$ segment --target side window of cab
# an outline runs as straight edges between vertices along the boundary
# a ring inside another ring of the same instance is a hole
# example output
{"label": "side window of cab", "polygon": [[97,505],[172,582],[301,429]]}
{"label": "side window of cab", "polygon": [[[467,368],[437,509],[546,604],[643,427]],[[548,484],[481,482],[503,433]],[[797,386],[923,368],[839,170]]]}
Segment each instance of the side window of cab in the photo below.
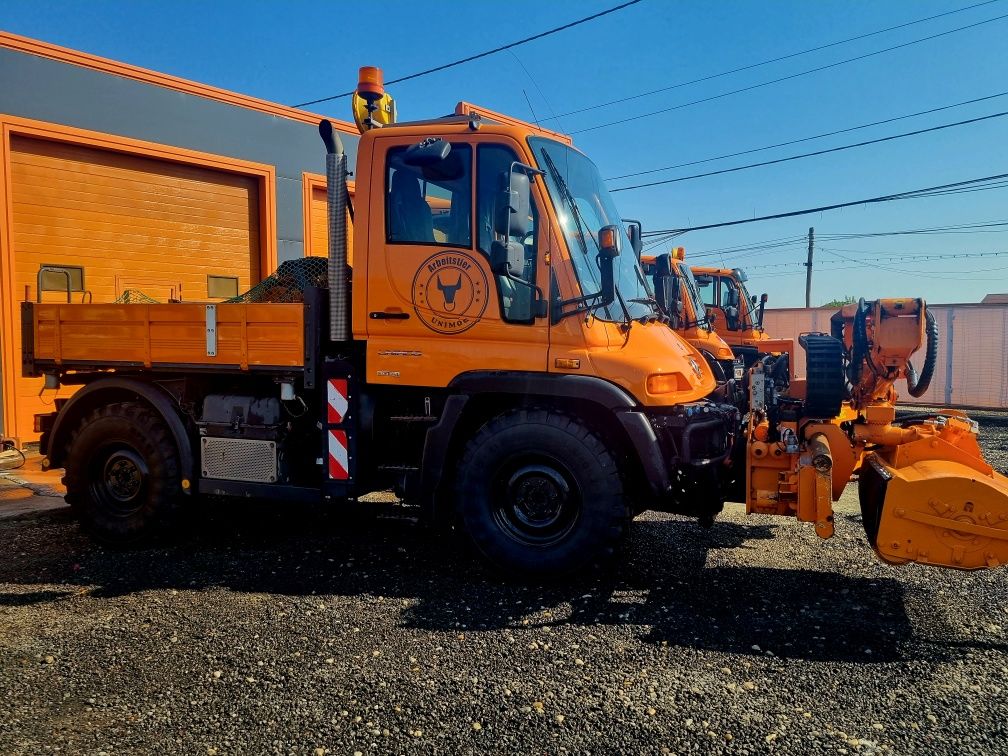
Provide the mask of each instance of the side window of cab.
{"label": "side window of cab", "polygon": [[471,216],[472,206],[472,150],[469,145],[453,143],[446,158],[430,165],[420,167],[406,164],[405,158],[408,147],[390,148],[386,161],[386,241],[390,244],[417,244],[472,248]]}
{"label": "side window of cab", "polygon": [[695,274],[695,279],[700,292],[703,303],[708,307],[720,307],[718,295],[718,277],[707,274]]}
{"label": "side window of cab", "polygon": [[494,241],[518,243],[524,250],[524,266],[516,281],[512,276],[496,275],[498,295],[503,319],[508,323],[530,324],[534,322],[533,305],[535,299],[538,256],[537,240],[538,212],[534,197],[532,201],[529,229],[523,237],[511,236],[505,239],[499,233],[495,235],[494,221],[496,204],[512,165],[520,160],[512,149],[503,145],[481,144],[477,147],[477,187],[476,220],[479,250],[489,257]]}

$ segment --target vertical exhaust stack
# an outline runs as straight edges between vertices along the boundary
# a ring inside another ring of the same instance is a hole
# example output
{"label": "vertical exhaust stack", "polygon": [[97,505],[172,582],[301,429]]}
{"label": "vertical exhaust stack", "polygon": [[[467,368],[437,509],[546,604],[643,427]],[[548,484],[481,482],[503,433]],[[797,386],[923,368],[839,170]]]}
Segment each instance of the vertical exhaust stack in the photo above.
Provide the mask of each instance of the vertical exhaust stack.
{"label": "vertical exhaust stack", "polygon": [[350,341],[349,302],[349,273],[347,261],[347,161],[342,142],[329,120],[322,120],[319,125],[319,131],[327,150],[326,161],[328,219],[328,279],[330,302],[330,339],[335,342]]}

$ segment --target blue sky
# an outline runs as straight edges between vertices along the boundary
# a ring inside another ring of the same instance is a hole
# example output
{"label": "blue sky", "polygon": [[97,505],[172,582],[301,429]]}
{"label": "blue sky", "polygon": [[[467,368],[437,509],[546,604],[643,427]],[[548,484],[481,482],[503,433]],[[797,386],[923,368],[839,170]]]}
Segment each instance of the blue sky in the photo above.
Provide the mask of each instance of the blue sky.
{"label": "blue sky", "polygon": [[[682,2],[646,0],[625,10],[493,56],[392,87],[401,118],[411,120],[447,113],[462,99],[572,132],[609,121],[637,117],[632,123],[574,134],[575,142],[609,177],[758,147],[1008,91],[1008,18],[779,84],[650,117],[642,114],[824,65],[1008,13],[1007,0],[713,80],[553,120],[552,116],[822,45],[973,4],[963,2]],[[288,104],[351,90],[360,64],[381,65],[389,79],[488,49],[615,5],[617,0],[582,2],[454,2],[139,2],[6,0],[0,10],[1,29]],[[784,164],[615,194],[623,215],[643,219],[646,228],[675,228],[818,206],[1008,172],[1008,117],[973,125]],[[678,240],[693,259],[748,267],[753,291],[768,291],[771,306],[798,306],[804,302],[803,239],[810,225],[818,235],[878,232],[1008,220],[1008,187],[1002,189],[856,207],[828,213],[686,234]],[[952,254],[1008,252],[1005,232],[823,240],[816,251],[813,304],[848,294],[870,297],[921,295],[934,302],[979,301],[985,293],[1008,291],[1008,255],[954,259]],[[1008,110],[1008,96],[891,124],[646,177],[654,180],[777,158]],[[790,240],[775,248],[709,255],[712,251],[779,239]],[[346,99],[312,107],[314,111],[348,119]],[[932,260],[888,261],[880,259],[907,254],[940,256]],[[840,257],[869,262],[855,266]]]}

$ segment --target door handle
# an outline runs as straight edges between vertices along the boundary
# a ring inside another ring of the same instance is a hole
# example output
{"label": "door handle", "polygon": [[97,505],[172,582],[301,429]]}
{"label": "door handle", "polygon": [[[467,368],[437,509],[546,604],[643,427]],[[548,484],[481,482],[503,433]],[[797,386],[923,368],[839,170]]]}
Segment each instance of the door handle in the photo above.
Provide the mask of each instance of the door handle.
{"label": "door handle", "polygon": [[408,313],[399,311],[394,312],[382,311],[369,312],[369,319],[406,320],[410,317]]}

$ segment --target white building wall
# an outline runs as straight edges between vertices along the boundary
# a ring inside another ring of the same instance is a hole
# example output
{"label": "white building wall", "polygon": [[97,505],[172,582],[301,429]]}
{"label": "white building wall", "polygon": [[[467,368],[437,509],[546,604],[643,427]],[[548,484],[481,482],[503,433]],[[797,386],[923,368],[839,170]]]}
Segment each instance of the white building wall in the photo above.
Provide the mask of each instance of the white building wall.
{"label": "white building wall", "polygon": [[[910,397],[902,380],[897,385],[901,404],[999,409],[1008,409],[1008,304],[951,304],[930,306],[939,326],[939,347],[936,371],[928,391],[921,398]],[[805,332],[829,332],[833,308],[790,308],[765,311],[765,328],[772,337],[796,339],[795,372],[800,378],[805,375],[804,352],[797,345],[798,335]],[[921,350],[914,358],[915,365],[920,369],[924,356]]]}

